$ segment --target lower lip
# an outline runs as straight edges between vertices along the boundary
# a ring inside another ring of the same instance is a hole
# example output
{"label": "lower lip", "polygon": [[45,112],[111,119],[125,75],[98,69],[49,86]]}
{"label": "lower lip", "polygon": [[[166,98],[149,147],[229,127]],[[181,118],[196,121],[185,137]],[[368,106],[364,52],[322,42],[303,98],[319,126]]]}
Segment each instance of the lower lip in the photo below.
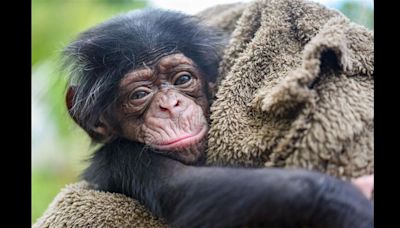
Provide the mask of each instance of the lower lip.
{"label": "lower lip", "polygon": [[197,143],[203,138],[207,131],[207,127],[204,126],[197,134],[193,135],[186,136],[181,138],[164,144],[154,145],[155,148],[162,150],[168,150],[180,148],[186,148],[191,145]]}

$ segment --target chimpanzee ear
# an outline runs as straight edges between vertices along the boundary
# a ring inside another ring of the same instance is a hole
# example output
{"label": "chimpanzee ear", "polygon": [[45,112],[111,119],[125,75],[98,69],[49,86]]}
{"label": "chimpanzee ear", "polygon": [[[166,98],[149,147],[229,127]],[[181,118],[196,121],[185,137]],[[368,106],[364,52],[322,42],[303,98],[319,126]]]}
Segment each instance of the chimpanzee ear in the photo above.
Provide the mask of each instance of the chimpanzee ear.
{"label": "chimpanzee ear", "polygon": [[78,125],[79,125],[88,133],[91,138],[98,142],[106,142],[112,139],[115,135],[115,133],[102,115],[99,120],[93,128],[92,126],[89,130],[88,127],[82,125],[82,124],[74,114],[72,110],[75,104],[74,103],[74,98],[76,90],[76,86],[71,86],[67,89],[66,98],[66,104],[68,111],[70,115]]}
{"label": "chimpanzee ear", "polygon": [[74,105],[74,99],[76,88],[76,86],[69,86],[67,90],[66,97],[66,105],[69,113],[74,120],[77,121],[77,120],[72,113],[72,109]]}

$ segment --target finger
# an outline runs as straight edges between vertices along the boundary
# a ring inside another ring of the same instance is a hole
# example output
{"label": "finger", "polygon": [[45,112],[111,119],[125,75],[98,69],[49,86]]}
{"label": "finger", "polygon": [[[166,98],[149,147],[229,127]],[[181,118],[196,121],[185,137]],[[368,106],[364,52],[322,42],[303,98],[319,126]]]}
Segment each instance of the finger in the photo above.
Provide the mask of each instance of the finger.
{"label": "finger", "polygon": [[367,176],[362,176],[351,181],[368,199],[371,199],[371,197],[374,187],[374,175],[365,175]]}

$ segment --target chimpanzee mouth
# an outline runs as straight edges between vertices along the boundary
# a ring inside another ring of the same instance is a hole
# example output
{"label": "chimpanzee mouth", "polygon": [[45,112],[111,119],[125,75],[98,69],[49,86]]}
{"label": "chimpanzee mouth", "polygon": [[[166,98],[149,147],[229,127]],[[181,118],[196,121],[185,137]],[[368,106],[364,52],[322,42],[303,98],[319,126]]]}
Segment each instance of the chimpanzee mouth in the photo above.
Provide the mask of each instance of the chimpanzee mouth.
{"label": "chimpanzee mouth", "polygon": [[163,150],[171,150],[182,149],[190,147],[191,145],[199,143],[204,137],[206,135],[208,128],[207,130],[207,125],[204,125],[199,131],[193,134],[189,134],[175,139],[164,142],[158,144],[154,144],[153,146],[158,149]]}

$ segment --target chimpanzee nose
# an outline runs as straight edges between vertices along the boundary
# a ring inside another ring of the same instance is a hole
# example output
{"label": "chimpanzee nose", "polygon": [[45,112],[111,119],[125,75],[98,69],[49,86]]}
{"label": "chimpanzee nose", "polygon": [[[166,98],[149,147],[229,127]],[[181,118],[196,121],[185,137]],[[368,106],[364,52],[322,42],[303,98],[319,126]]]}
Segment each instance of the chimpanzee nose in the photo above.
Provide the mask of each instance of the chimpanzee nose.
{"label": "chimpanzee nose", "polygon": [[180,100],[174,97],[172,98],[167,98],[165,101],[161,102],[160,102],[159,106],[161,110],[161,111],[166,112],[166,111],[173,112],[174,110],[175,109],[180,106]]}
{"label": "chimpanzee nose", "polygon": [[170,91],[162,91],[158,93],[158,94],[154,96],[150,109],[151,109],[149,113],[155,117],[162,118],[176,118],[182,115],[182,111],[183,112],[188,108],[189,102],[185,101],[186,97],[182,95],[177,91],[173,90],[168,90]]}

